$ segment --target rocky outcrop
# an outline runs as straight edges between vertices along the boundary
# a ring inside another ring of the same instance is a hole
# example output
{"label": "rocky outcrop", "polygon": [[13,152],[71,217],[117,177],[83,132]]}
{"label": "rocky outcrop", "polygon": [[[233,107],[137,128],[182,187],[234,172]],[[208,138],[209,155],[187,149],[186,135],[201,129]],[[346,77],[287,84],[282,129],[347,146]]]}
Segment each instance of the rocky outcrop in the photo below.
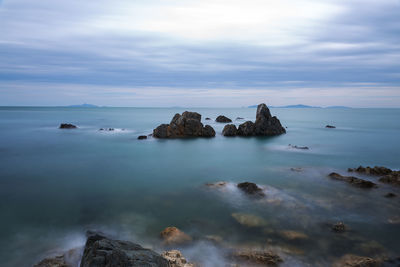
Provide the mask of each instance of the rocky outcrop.
{"label": "rocky outcrop", "polygon": [[188,235],[182,231],[175,227],[167,227],[160,233],[161,237],[162,238],[165,245],[175,245],[188,243],[192,241],[192,238]]}
{"label": "rocky outcrop", "polygon": [[61,123],[59,127],[59,129],[74,129],[78,128],[78,127],[72,124],[66,123]]}
{"label": "rocky outcrop", "polygon": [[335,126],[331,125],[326,125],[325,128],[337,128]]}
{"label": "rocky outcrop", "polygon": [[139,140],[143,140],[147,139],[147,136],[145,135],[140,135],[140,137],[139,135],[137,139]]}
{"label": "rocky outcrop", "polygon": [[383,183],[392,184],[390,185],[400,186],[400,171],[394,171],[388,168],[381,166],[370,167],[368,166],[366,167],[360,166],[357,168],[353,168],[355,169],[349,168],[348,171],[351,172],[355,172],[368,175],[380,176],[379,181]]}
{"label": "rocky outcrop", "polygon": [[130,242],[110,239],[98,233],[91,233],[87,240],[80,266],[83,267],[104,267],[123,266],[127,267],[140,266],[169,267],[169,261],[150,249],[146,249],[137,244]]}
{"label": "rocky outcrop", "polygon": [[337,261],[332,264],[332,267],[378,267],[383,266],[381,262],[372,258],[359,256],[350,254],[346,254],[348,255],[345,255]]}
{"label": "rocky outcrop", "polygon": [[240,136],[253,136],[255,133],[255,124],[251,121],[247,121],[239,125],[238,129],[238,133],[236,133]]}
{"label": "rocky outcrop", "polygon": [[239,183],[237,186],[240,190],[249,195],[257,197],[264,197],[265,195],[262,189],[255,184],[256,183],[246,182],[242,182],[244,183]]}
{"label": "rocky outcrop", "polygon": [[344,181],[354,186],[361,188],[373,188],[378,186],[375,183],[365,180],[355,177],[351,176],[343,176],[337,173],[333,172],[328,175],[331,179],[337,180]]}
{"label": "rocky outcrop", "polygon": [[225,116],[221,115],[217,117],[215,121],[221,123],[227,123],[232,122],[232,120]]}
{"label": "rocky outcrop", "polygon": [[223,128],[222,134],[225,136],[236,136],[237,134],[237,129],[235,125],[233,124],[227,124],[229,125],[225,125],[224,130]]}
{"label": "rocky outcrop", "polygon": [[168,260],[169,264],[170,267],[195,267],[195,264],[187,262],[187,261],[179,250],[173,250],[169,251],[165,251],[161,256],[167,260]]}
{"label": "rocky outcrop", "polygon": [[339,222],[335,223],[332,227],[332,231],[336,232],[337,233],[342,233],[346,231],[346,227],[344,223],[342,222]]}
{"label": "rocky outcrop", "polygon": [[173,138],[196,137],[214,137],[215,133],[214,129],[208,125],[204,126],[201,122],[201,115],[198,113],[185,111],[184,113],[175,115],[169,124],[160,124],[157,128],[153,130],[153,137],[160,138]]}
{"label": "rocky outcrop", "polygon": [[281,262],[283,262],[282,258],[277,254],[271,251],[259,250],[261,251],[255,250],[238,250],[233,252],[231,256],[233,259],[239,263],[243,264],[246,266],[250,265],[251,266],[257,265],[260,266],[275,266],[279,264]]}

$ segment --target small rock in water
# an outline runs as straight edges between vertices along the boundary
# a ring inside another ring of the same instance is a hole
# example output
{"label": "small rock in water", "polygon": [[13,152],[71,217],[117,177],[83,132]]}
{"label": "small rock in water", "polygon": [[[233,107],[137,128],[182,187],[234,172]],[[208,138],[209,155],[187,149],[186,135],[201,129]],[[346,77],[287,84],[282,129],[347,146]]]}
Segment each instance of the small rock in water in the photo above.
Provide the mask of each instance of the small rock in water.
{"label": "small rock in water", "polygon": [[141,140],[147,139],[147,136],[143,135],[139,135],[141,136],[137,136],[139,137],[136,139]]}
{"label": "small rock in water", "polygon": [[208,183],[204,184],[208,187],[213,188],[219,188],[224,187],[228,184],[226,183],[228,182],[222,181],[214,183]]}
{"label": "small rock in water", "polygon": [[225,125],[225,127],[224,127],[222,132],[223,136],[236,136],[237,134],[237,129],[235,125],[233,124],[227,124],[229,125]]}
{"label": "small rock in water", "polygon": [[354,186],[362,188],[374,188],[378,186],[375,183],[365,180],[355,177],[351,176],[343,176],[337,173],[333,172],[328,175],[331,179],[337,180],[344,181]]}
{"label": "small rock in water", "polygon": [[347,254],[332,264],[332,267],[378,267],[383,266],[381,262],[372,258],[359,256],[350,254]]}
{"label": "small rock in water", "polygon": [[337,128],[335,126],[331,125],[327,125],[324,127],[329,128]]}
{"label": "small rock in water", "polygon": [[245,118],[239,117],[237,117],[236,120],[243,120]]}
{"label": "small rock in water", "polygon": [[164,244],[169,245],[171,245],[184,244],[192,241],[192,238],[188,235],[182,231],[175,227],[167,227],[161,232],[161,236],[164,241]]}
{"label": "small rock in water", "polygon": [[211,118],[207,118],[209,117],[205,118],[205,120],[211,120]]}
{"label": "small rock in water", "polygon": [[239,224],[249,227],[262,227],[267,225],[268,224],[267,221],[260,217],[255,215],[250,214],[238,213],[233,213],[232,216]]}
{"label": "small rock in water", "polygon": [[332,230],[335,232],[340,233],[342,233],[346,231],[346,227],[344,223],[342,222],[338,222],[336,223],[332,226]]}
{"label": "small rock in water", "polygon": [[253,266],[255,264],[263,266],[275,266],[279,264],[281,262],[283,262],[282,258],[277,254],[271,251],[251,250],[239,250],[232,253],[232,258],[240,263]]}
{"label": "small rock in water", "polygon": [[59,127],[59,129],[74,129],[78,128],[78,127],[72,124],[66,123],[61,123]]}
{"label": "small rock in water", "polygon": [[291,148],[305,150],[309,150],[309,147],[305,146],[300,146],[288,144],[290,145],[287,145]]}
{"label": "small rock in water", "polygon": [[221,115],[217,117],[215,121],[221,123],[227,123],[232,122],[232,120],[225,116]]}
{"label": "small rock in water", "polygon": [[294,167],[290,168],[291,171],[298,172],[302,172],[303,170],[303,168],[299,167]]}
{"label": "small rock in water", "polygon": [[392,198],[398,196],[395,194],[390,192],[386,194],[385,197],[388,198]]}
{"label": "small rock in water", "polygon": [[308,237],[305,233],[291,230],[284,230],[279,232],[281,236],[285,238],[285,239],[292,240],[308,239]]}
{"label": "small rock in water", "polygon": [[264,197],[265,195],[265,194],[262,189],[255,184],[255,183],[248,182],[238,183],[237,187],[247,194],[250,195],[258,197]]}
{"label": "small rock in water", "polygon": [[179,250],[169,250],[171,251],[167,251],[163,252],[161,256],[166,259],[169,262],[170,266],[168,267],[195,267],[195,264],[191,263],[188,263],[187,261]]}

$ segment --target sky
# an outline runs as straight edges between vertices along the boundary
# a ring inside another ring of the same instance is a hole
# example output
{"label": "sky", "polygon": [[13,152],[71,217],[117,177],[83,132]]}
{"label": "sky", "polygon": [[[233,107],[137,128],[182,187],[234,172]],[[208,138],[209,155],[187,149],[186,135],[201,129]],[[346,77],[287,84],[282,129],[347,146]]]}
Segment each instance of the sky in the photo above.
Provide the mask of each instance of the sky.
{"label": "sky", "polygon": [[0,105],[23,105],[48,106],[87,103],[110,106],[162,107],[175,106],[216,107],[241,107],[264,102],[273,106],[296,104],[323,106],[341,105],[355,107],[400,107],[400,0],[200,0],[112,0],[63,1],[45,0],[0,0]]}

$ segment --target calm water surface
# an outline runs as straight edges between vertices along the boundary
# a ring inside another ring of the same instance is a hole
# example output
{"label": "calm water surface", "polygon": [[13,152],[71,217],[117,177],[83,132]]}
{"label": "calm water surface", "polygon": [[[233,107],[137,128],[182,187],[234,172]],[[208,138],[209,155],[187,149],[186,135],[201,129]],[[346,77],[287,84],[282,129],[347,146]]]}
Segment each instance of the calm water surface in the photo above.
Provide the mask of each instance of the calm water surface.
{"label": "calm water surface", "polygon": [[[400,219],[400,197],[390,199],[383,197],[388,191],[400,195],[400,189],[379,183],[379,189],[363,190],[325,177],[332,171],[347,175],[347,168],[362,165],[381,165],[394,169],[400,169],[400,109],[270,109],[287,129],[287,134],[271,138],[227,138],[220,135],[224,124],[207,121],[217,132],[217,137],[210,139],[167,140],[150,139],[142,141],[136,139],[138,135],[149,134],[159,123],[168,123],[175,113],[181,113],[186,109],[125,108],[4,108],[0,109],[0,249],[1,266],[30,266],[48,253],[84,245],[86,229],[98,229],[161,251],[159,232],[168,226],[177,226],[198,240],[183,250],[188,259],[201,262],[207,266],[221,266],[224,262],[221,250],[202,240],[205,235],[217,235],[222,237],[225,243],[234,246],[271,247],[290,253],[285,258],[285,266],[325,265],[346,253],[372,256],[384,253],[390,257],[400,255],[400,224],[389,223],[389,219]],[[204,117],[216,118],[220,113],[231,118],[243,117],[247,120],[254,120],[256,110],[247,108],[231,109],[213,109],[193,108]],[[267,196],[265,200],[251,200],[242,195],[232,184],[244,181],[254,182],[265,188]],[[232,213],[242,213],[260,216],[267,223],[259,227],[247,227],[240,224],[232,217]],[[278,233],[283,230],[301,231],[309,236],[307,240],[287,241]],[[339,235],[332,232],[328,225],[341,220],[351,229],[348,233]],[[223,191],[207,189],[203,184],[217,181],[226,181],[232,183]],[[79,125],[77,130],[61,130],[57,128],[62,121]],[[310,147],[308,151],[289,149],[288,144]],[[101,132],[99,128],[114,127],[114,132]],[[302,172],[290,171],[291,167],[302,167]],[[336,125],[337,129],[325,129],[326,124]],[[363,177],[374,181],[378,178]],[[233,121],[238,124],[244,121]]]}

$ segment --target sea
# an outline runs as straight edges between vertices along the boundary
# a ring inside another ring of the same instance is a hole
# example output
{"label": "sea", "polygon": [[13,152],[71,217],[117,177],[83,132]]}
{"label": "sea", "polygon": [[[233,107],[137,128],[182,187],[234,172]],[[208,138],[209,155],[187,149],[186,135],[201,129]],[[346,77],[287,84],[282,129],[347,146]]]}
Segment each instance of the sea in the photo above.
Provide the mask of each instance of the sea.
{"label": "sea", "polygon": [[[101,231],[121,240],[131,241],[159,252],[165,251],[159,234],[165,227],[176,226],[194,239],[189,245],[177,247],[189,261],[206,266],[226,266],[229,262],[226,251],[233,248],[275,250],[283,259],[281,266],[328,266],[346,254],[392,259],[400,256],[400,188],[392,185],[380,183],[377,177],[348,172],[347,169],[362,166],[384,166],[397,171],[400,167],[400,109],[316,108],[271,108],[272,115],[279,118],[288,133],[273,137],[224,137],[221,132],[225,124],[213,121],[219,115],[226,115],[237,125],[248,120],[255,120],[256,108],[125,108],[103,107],[92,108],[50,107],[0,107],[0,266],[31,266],[47,256],[82,247],[85,243],[87,230]],[[138,135],[149,135],[160,123],[169,123],[173,116],[188,110],[202,114],[202,123],[211,125],[216,131],[215,138],[177,139],[160,140],[150,136],[145,140],[137,140]],[[359,177],[377,183],[379,188],[363,189],[327,177],[331,172]],[[261,199],[248,197],[237,188],[236,183],[254,182],[265,191],[265,197]],[[346,226],[346,233],[332,232],[332,225],[342,221]],[[220,181],[227,182],[224,188],[214,188],[205,185]],[[78,129],[59,129],[60,123],[73,123]],[[283,233],[301,233],[292,239]],[[394,193],[398,197],[386,198],[386,193]],[[310,149],[296,149],[291,146],[306,146]],[[325,128],[327,124],[337,126],[333,129]],[[256,218],[258,223],[248,223]]]}

